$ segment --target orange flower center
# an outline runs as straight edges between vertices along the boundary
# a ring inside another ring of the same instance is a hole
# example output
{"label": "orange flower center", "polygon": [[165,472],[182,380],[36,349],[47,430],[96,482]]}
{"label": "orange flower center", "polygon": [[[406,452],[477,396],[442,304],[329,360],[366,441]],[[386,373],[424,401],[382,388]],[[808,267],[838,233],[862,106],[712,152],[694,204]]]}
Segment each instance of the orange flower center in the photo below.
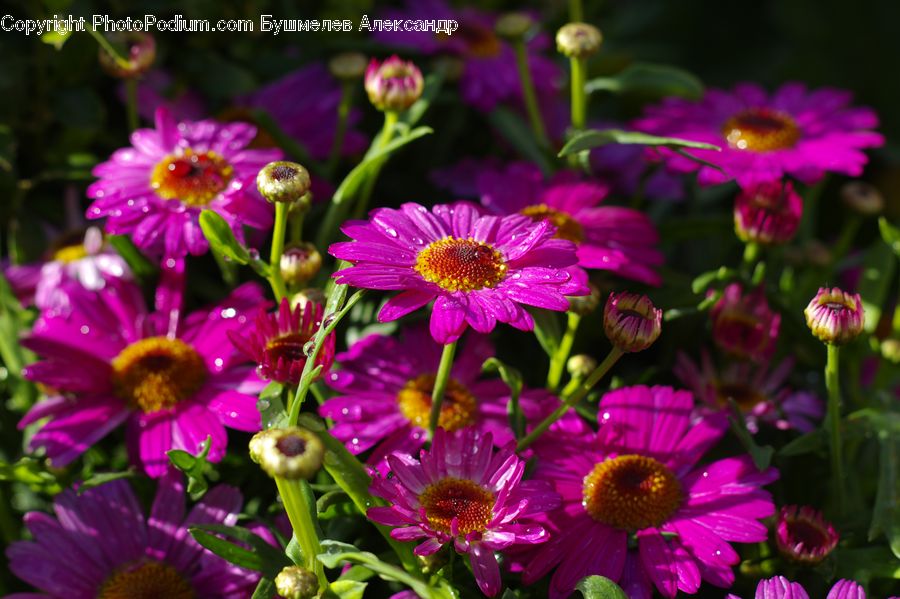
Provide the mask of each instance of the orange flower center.
{"label": "orange flower center", "polygon": [[421,505],[424,509],[428,523],[434,530],[451,534],[453,520],[457,522],[458,534],[465,535],[471,532],[480,532],[485,531],[492,519],[495,497],[492,493],[470,480],[452,478],[448,477],[428,486],[418,498]]}
{"label": "orange flower center", "polygon": [[127,567],[116,572],[107,579],[100,588],[97,595],[97,599],[156,599],[160,598],[173,599],[193,599],[195,594],[189,583],[176,569],[169,565],[156,562],[148,562],[135,566]]}
{"label": "orange flower center", "polygon": [[112,361],[113,374],[112,381],[116,395],[133,407],[146,412],[154,412],[173,407],[198,391],[206,379],[207,369],[201,357],[191,346],[180,340],[163,337],[151,337],[134,342],[125,348]]}
{"label": "orange flower center", "polygon": [[295,332],[282,335],[269,341],[266,346],[266,353],[277,363],[278,360],[283,360],[287,362],[302,361],[306,359],[306,354],[303,347],[311,340],[310,336]]}
{"label": "orange flower center", "polygon": [[[469,390],[455,379],[450,378],[446,387],[439,417],[438,426],[449,432],[455,431],[475,423],[477,408],[476,400]],[[431,398],[435,380],[435,374],[425,374],[409,381],[398,394],[397,399],[401,413],[414,425],[423,428],[428,427],[432,403]]]}
{"label": "orange flower center", "polygon": [[584,240],[584,232],[582,227],[570,214],[553,209],[542,203],[525,207],[520,213],[530,218],[536,222],[544,220],[548,220],[557,228],[556,237],[579,243]]}
{"label": "orange flower center", "polygon": [[198,207],[206,206],[221,192],[226,188],[234,174],[234,169],[222,156],[212,151],[197,153],[188,147],[179,155],[170,155],[166,157],[155,166],[151,175],[151,186],[161,198],[178,200],[187,206]]}
{"label": "orange flower center", "polygon": [[65,263],[71,263],[83,259],[88,255],[83,243],[79,243],[63,247],[54,252],[53,256],[53,260]]}
{"label": "orange flower center", "polygon": [[485,243],[471,239],[460,239],[450,236],[431,243],[420,251],[416,259],[415,270],[426,280],[434,283],[448,291],[471,291],[494,286],[504,279],[507,267],[500,252]]}
{"label": "orange flower center", "polygon": [[766,396],[760,393],[754,388],[747,384],[738,382],[726,383],[721,382],[716,384],[716,389],[719,403],[723,406],[729,406],[729,400],[733,400],[743,412],[749,412],[757,405],[766,401]]}
{"label": "orange flower center", "polygon": [[793,147],[800,138],[800,131],[794,120],[788,114],[765,108],[756,108],[741,112],[727,120],[722,129],[722,133],[731,148],[756,152],[766,152]]}
{"label": "orange flower center", "polygon": [[632,531],[659,526],[682,504],[683,496],[680,483],[672,471],[655,459],[640,455],[623,455],[598,463],[584,479],[583,496],[583,507],[594,519],[616,528]]}

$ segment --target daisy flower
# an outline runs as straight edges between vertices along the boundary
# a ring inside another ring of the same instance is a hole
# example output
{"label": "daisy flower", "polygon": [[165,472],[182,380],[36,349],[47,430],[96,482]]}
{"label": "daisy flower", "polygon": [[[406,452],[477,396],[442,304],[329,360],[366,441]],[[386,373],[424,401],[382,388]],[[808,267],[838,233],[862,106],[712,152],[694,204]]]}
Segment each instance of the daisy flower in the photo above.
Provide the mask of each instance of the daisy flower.
{"label": "daisy flower", "polygon": [[737,358],[761,362],[767,360],[775,350],[780,328],[781,316],[770,308],[763,288],[759,287],[746,294],[740,283],[731,283],[724,288],[722,295],[712,308],[710,312],[713,340],[720,349]]}
{"label": "daisy flower", "polygon": [[555,237],[555,227],[545,220],[538,222],[521,215],[503,217],[482,215],[476,206],[461,202],[451,205],[438,205],[429,210],[416,203],[404,203],[399,210],[383,208],[372,211],[370,221],[348,221],[341,229],[354,241],[332,244],[329,253],[354,265],[334,273],[338,283],[364,288],[403,291],[387,302],[378,315],[380,322],[394,321],[434,300],[429,329],[435,340],[444,344],[456,341],[469,326],[481,333],[491,332],[499,320],[526,332],[533,329],[534,321],[523,305],[559,311],[569,310],[567,296],[588,294],[585,272],[573,267],[577,261],[574,243]]}
{"label": "daisy flower", "polygon": [[156,110],[155,129],[140,129],[131,134],[132,147],[117,150],[108,161],[95,167],[92,173],[100,179],[89,186],[87,195],[94,200],[86,213],[89,219],[106,218],[105,230],[111,234],[129,234],[137,246],[149,253],[175,258],[207,252],[208,245],[199,225],[198,216],[203,209],[215,210],[228,222],[239,240],[243,240],[243,225],[264,229],[272,224],[271,208],[259,195],[254,184],[257,173],[267,163],[281,158],[280,149],[246,149],[257,133],[254,127],[244,123],[220,123],[212,120],[176,122],[165,108]]}
{"label": "daisy flower", "polygon": [[786,83],[771,95],[753,83],[741,83],[730,91],[709,89],[699,102],[678,98],[666,98],[661,104],[647,108],[643,117],[635,123],[637,129],[650,133],[709,143],[721,147],[721,151],[691,150],[691,154],[721,168],[706,166],[666,149],[656,150],[671,169],[678,172],[697,172],[700,185],[720,184],[734,178],[743,187],[793,177],[808,185],[815,184],[828,171],[856,177],[860,175],[867,161],[864,149],[884,145],[883,136],[871,130],[879,125],[877,115],[871,109],[851,106],[851,93],[829,88],[808,91],[801,83]]}
{"label": "daisy flower", "polygon": [[118,426],[126,423],[126,437],[131,460],[149,475],[157,478],[166,471],[168,449],[182,449],[195,455],[208,436],[212,438],[208,458],[217,462],[224,455],[227,442],[225,426],[246,431],[259,431],[260,423],[255,394],[264,386],[252,367],[239,359],[226,334],[230,329],[247,325],[249,315],[264,301],[260,288],[252,283],[241,286],[219,305],[189,314],[177,332],[169,331],[169,314],[147,312],[139,287],[123,283],[111,283],[97,293],[79,289],[69,293],[70,310],[65,313],[46,312],[37,320],[32,334],[21,342],[43,359],[24,368],[24,376],[51,389],[51,397],[36,404],[19,423],[19,429],[47,418],[30,440],[30,449],[43,448],[54,467],[65,466]]}
{"label": "daisy flower", "polygon": [[703,403],[706,410],[715,411],[729,411],[729,400],[733,400],[744,416],[748,429],[754,434],[758,432],[760,423],[764,422],[783,430],[794,429],[802,433],[812,432],[824,414],[824,405],[814,394],[804,391],[794,391],[784,385],[794,366],[794,358],[788,358],[772,368],[767,361],[757,365],[745,362],[733,363],[721,371],[716,368],[709,353],[704,350],[699,364],[695,363],[684,352],[679,352],[673,372],[686,387]]}
{"label": "daisy flower", "polygon": [[122,597],[164,597],[170,599],[241,598],[250,596],[257,583],[260,574],[237,567],[200,546],[189,534],[188,527],[200,524],[235,525],[243,502],[241,492],[224,484],[213,488],[186,515],[183,486],[180,475],[170,473],[160,479],[148,518],[128,482],[115,480],[79,493],[70,488],[54,498],[55,516],[41,512],[28,512],[23,520],[33,540],[13,542],[6,551],[11,572],[40,591],[40,595],[28,593],[8,597],[40,597],[56,599],[112,599]]}
{"label": "daisy flower", "polygon": [[696,594],[702,580],[727,589],[734,581],[733,567],[740,559],[729,542],[763,542],[767,537],[767,527],[758,521],[775,513],[770,495],[759,487],[778,478],[774,468],[759,473],[748,456],[722,459],[707,465],[697,465],[698,459],[721,438],[728,426],[726,415],[717,413],[692,421],[693,401],[690,393],[669,388],[637,386],[620,389],[606,394],[599,403],[599,431],[594,435],[581,437],[581,447],[545,445],[539,452],[534,478],[551,482],[562,497],[562,507],[541,519],[552,535],[549,543],[535,549],[523,572],[525,584],[532,584],[556,568],[550,583],[550,597],[567,598],[579,580],[594,573],[620,582],[630,598],[650,598],[654,585],[664,597],[674,597],[678,591]]}
{"label": "daisy flower", "polygon": [[[780,575],[772,578],[761,580],[758,585],[753,599],[809,599],[809,596],[801,584],[792,582]],[[825,599],[866,599],[866,594],[862,586],[854,581],[846,579],[840,579],[829,591]],[[741,599],[735,595],[729,594],[725,599]]]}
{"label": "daisy flower", "polygon": [[413,551],[418,556],[432,555],[450,542],[458,553],[468,555],[478,585],[484,594],[494,597],[501,589],[500,571],[494,552],[518,545],[541,543],[547,539],[545,529],[530,521],[531,517],[559,506],[559,497],[545,481],[522,481],[526,463],[516,456],[511,445],[494,453],[490,433],[481,436],[471,428],[454,434],[438,429],[430,451],[422,451],[418,460],[402,453],[388,456],[392,477],[375,476],[370,492],[390,502],[390,506],[369,508],[367,515],[371,520],[392,527],[391,536],[400,541],[424,540]]}

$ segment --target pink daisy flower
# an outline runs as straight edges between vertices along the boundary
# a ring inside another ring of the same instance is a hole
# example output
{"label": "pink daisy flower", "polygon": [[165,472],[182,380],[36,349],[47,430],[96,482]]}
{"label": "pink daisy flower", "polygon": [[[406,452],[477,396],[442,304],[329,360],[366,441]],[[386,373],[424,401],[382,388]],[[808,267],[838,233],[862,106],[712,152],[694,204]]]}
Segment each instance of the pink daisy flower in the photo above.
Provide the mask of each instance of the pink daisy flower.
{"label": "pink daisy flower", "polygon": [[767,361],[757,365],[745,362],[733,363],[721,370],[716,368],[709,353],[704,350],[699,364],[695,363],[684,352],[679,352],[673,372],[679,379],[704,405],[704,411],[730,411],[729,400],[734,400],[744,416],[748,429],[753,433],[758,432],[760,423],[764,422],[783,430],[792,428],[805,434],[814,430],[824,414],[823,402],[813,394],[805,391],[794,391],[784,385],[794,366],[794,358],[787,358],[772,369]]}
{"label": "pink daisy flower", "polygon": [[209,435],[211,439],[209,459],[216,462],[223,457],[227,443],[225,426],[245,431],[259,431],[260,423],[255,394],[264,386],[252,367],[239,359],[227,336],[228,330],[247,325],[249,315],[264,301],[260,288],[252,283],[239,287],[220,305],[189,314],[177,332],[169,330],[169,314],[148,313],[138,287],[122,283],[110,284],[97,293],[80,290],[69,293],[70,312],[46,312],[37,320],[32,335],[21,342],[44,359],[24,368],[24,377],[47,386],[52,396],[36,404],[19,423],[19,429],[48,418],[30,440],[30,449],[43,448],[54,467],[65,466],[114,429],[126,422],[127,445],[133,462],[153,478],[164,474],[168,461],[165,451],[175,448],[195,454]]}
{"label": "pink daisy flower", "polygon": [[541,543],[547,538],[544,528],[529,519],[559,506],[559,497],[545,481],[522,481],[526,463],[516,456],[511,445],[495,453],[490,433],[481,436],[471,428],[454,434],[438,429],[430,451],[422,451],[418,460],[403,454],[390,455],[388,460],[393,476],[374,478],[371,493],[388,501],[391,506],[370,508],[367,513],[369,518],[381,524],[395,527],[390,536],[401,541],[424,539],[413,551],[420,556],[431,555],[450,542],[458,553],[468,554],[479,588],[488,596],[495,596],[501,589],[500,570],[494,553],[514,546]]}
{"label": "pink daisy flower", "polygon": [[524,570],[524,582],[531,585],[557,567],[551,579],[550,597],[567,598],[581,578],[595,573],[619,582],[630,598],[650,598],[654,585],[664,597],[674,597],[678,591],[696,594],[702,580],[727,589],[734,581],[733,567],[740,559],[729,542],[760,542],[767,538],[766,526],[757,521],[775,513],[770,494],[760,488],[778,478],[774,468],[759,473],[748,456],[723,459],[707,465],[697,465],[698,459],[722,437],[728,425],[724,414],[712,414],[693,422],[693,401],[690,393],[669,388],[636,386],[607,393],[599,403],[599,431],[594,435],[582,437],[581,447],[546,445],[539,451],[535,479],[550,481],[562,497],[562,507],[541,519],[552,535],[548,543],[535,549]]}
{"label": "pink daisy flower", "polygon": [[[769,579],[760,580],[754,595],[754,599],[809,599],[809,596],[801,584],[792,582],[780,575]],[[862,586],[854,581],[846,579],[840,579],[828,592],[826,599],[866,599],[866,594]],[[735,595],[729,594],[725,599],[741,599]]]}
{"label": "pink daisy flower", "polygon": [[198,217],[203,208],[214,210],[228,222],[239,239],[243,239],[243,225],[263,229],[272,225],[271,207],[256,191],[255,178],[259,170],[268,162],[280,159],[282,155],[278,149],[246,149],[257,133],[254,127],[244,123],[220,123],[213,120],[176,122],[165,108],[156,111],[156,129],[138,129],[131,136],[132,147],[117,150],[110,159],[94,168],[93,174],[100,179],[88,187],[87,195],[95,201],[88,207],[87,218],[106,218],[105,231],[115,234],[129,234],[137,246],[150,253],[177,259],[189,254],[199,255],[207,251],[208,245],[199,226]]}
{"label": "pink daisy flower", "polygon": [[438,205],[429,210],[416,203],[404,203],[399,210],[383,208],[372,211],[370,221],[348,221],[341,229],[354,241],[332,244],[329,253],[354,265],[334,274],[338,282],[362,288],[403,291],[387,302],[378,315],[380,322],[393,321],[433,301],[430,328],[434,340],[446,344],[457,340],[468,326],[483,334],[492,331],[499,320],[526,332],[533,329],[534,321],[523,305],[559,311],[569,310],[567,295],[584,295],[588,293],[585,273],[574,266],[577,261],[574,243],[554,237],[556,228],[546,220],[538,222],[521,215],[502,217],[482,215],[477,207],[461,202],[450,205]]}
{"label": "pink daisy flower", "polygon": [[715,303],[710,312],[713,340],[720,349],[737,358],[761,362],[767,360],[775,350],[780,328],[781,316],[770,308],[763,288],[759,287],[745,294],[740,283],[731,283],[725,287],[719,300]]}
{"label": "pink daisy flower", "polygon": [[806,184],[813,184],[830,171],[855,177],[861,174],[867,161],[864,149],[884,145],[883,136],[871,130],[878,126],[878,117],[872,109],[850,106],[851,93],[830,88],[808,91],[801,83],[786,83],[771,95],[754,83],[741,83],[730,91],[709,89],[703,99],[697,102],[678,98],[666,98],[661,104],[647,108],[643,117],[634,124],[638,129],[650,133],[709,143],[722,147],[721,151],[691,149],[690,153],[717,166],[722,170],[703,165],[665,149],[657,150],[670,169],[679,172],[697,172],[700,185],[720,184],[734,178],[743,187],[791,176]]}
{"label": "pink daisy flower", "polygon": [[13,598],[85,599],[125,597],[164,597],[169,599],[248,598],[258,582],[260,574],[237,567],[200,546],[189,534],[188,527],[200,524],[235,525],[243,503],[241,492],[225,484],[214,487],[186,515],[182,476],[171,473],[160,479],[148,518],[128,483],[117,479],[79,494],[70,488],[54,498],[55,516],[41,512],[29,512],[23,521],[34,539],[12,543],[6,550],[10,570],[18,577],[38,589],[42,594],[23,593],[7,596]]}

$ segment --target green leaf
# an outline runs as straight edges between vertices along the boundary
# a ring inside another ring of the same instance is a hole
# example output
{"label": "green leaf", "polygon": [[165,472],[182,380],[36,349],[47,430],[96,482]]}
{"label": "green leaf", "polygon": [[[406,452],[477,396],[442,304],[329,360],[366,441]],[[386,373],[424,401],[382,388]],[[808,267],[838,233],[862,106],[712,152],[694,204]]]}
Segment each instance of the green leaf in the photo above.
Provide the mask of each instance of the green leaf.
{"label": "green leaf", "polygon": [[519,400],[523,387],[522,374],[517,370],[507,365],[495,357],[491,357],[486,360],[482,366],[482,371],[486,373],[499,373],[500,377],[510,390],[510,400],[507,407],[509,423],[516,437],[520,438],[524,435],[525,423],[525,419],[520,406]]}
{"label": "green leaf", "polygon": [[364,592],[368,583],[354,580],[338,580],[331,583],[330,588],[332,592],[342,599],[363,599]]}
{"label": "green leaf", "polygon": [[153,276],[158,268],[147,258],[141,253],[128,236],[120,235],[111,235],[106,238],[110,244],[125,261],[131,270],[138,279],[144,279]]}
{"label": "green leaf", "polygon": [[891,248],[898,257],[900,257],[900,228],[891,224],[885,217],[879,217],[879,229],[883,239]]}
{"label": "green leaf", "polygon": [[722,149],[712,144],[670,137],[661,137],[639,132],[616,129],[607,129],[603,130],[590,130],[578,133],[564,145],[557,156],[561,157],[609,144],[641,145],[650,146],[661,146],[675,149],[680,148],[689,148],[718,151]]}
{"label": "green leaf", "polygon": [[262,577],[259,582],[250,599],[270,599],[277,596],[276,588],[272,579],[264,577]]}
{"label": "green leaf", "polygon": [[824,429],[817,429],[794,439],[782,447],[777,453],[781,456],[785,456],[789,457],[821,452],[827,447],[827,441]]}
{"label": "green leaf", "polygon": [[194,501],[198,500],[208,491],[207,473],[213,469],[212,465],[207,461],[212,436],[208,436],[202,446],[199,454],[195,456],[186,451],[177,449],[169,450],[166,453],[171,463],[188,477],[187,492]]}
{"label": "green leaf", "polygon": [[24,484],[37,491],[52,495],[58,494],[63,490],[63,486],[59,481],[54,473],[48,471],[44,462],[34,458],[26,456],[13,463],[0,462],[0,481],[7,482],[16,482]]}
{"label": "green leaf", "polygon": [[526,158],[537,165],[544,175],[549,175],[554,170],[550,162],[538,143],[531,129],[524,120],[511,111],[505,108],[497,108],[488,115],[491,124],[500,132],[502,136]]}
{"label": "green leaf", "polygon": [[657,97],[678,96],[690,99],[698,99],[704,94],[704,87],[701,81],[695,76],[687,71],[670,66],[646,63],[634,63],[612,77],[601,77],[588,81],[585,87],[586,93],[592,93],[598,91],[605,91],[615,93],[631,93]]}
{"label": "green leaf", "polygon": [[702,273],[695,278],[691,284],[691,289],[694,294],[700,294],[704,293],[716,282],[728,282],[737,277],[737,271],[723,266],[717,269]]}
{"label": "green leaf", "polygon": [[[261,572],[268,578],[274,578],[284,567],[292,565],[285,553],[270,544],[264,539],[245,528],[220,524],[196,524],[187,529],[197,542],[217,555],[238,566]],[[237,544],[233,541],[243,543],[246,547]]]}
{"label": "green leaf", "polygon": [[247,249],[238,242],[231,228],[222,216],[212,210],[202,210],[199,219],[199,223],[204,235],[213,251],[240,264],[247,265],[250,261],[250,255]]}
{"label": "green leaf", "polygon": [[881,534],[885,536],[894,555],[900,560],[900,458],[897,453],[900,449],[900,414],[884,414],[881,420],[882,426],[878,433],[880,446],[878,490],[876,496],[872,519],[868,535],[870,542]]}
{"label": "green leaf", "polygon": [[863,268],[858,288],[865,314],[865,330],[870,333],[874,331],[881,317],[883,308],[888,300],[894,273],[897,263],[897,259],[890,246],[878,241],[865,251],[862,262]]}
{"label": "green leaf", "polygon": [[580,591],[585,599],[629,599],[624,592],[616,583],[609,579],[598,575],[593,575],[584,578],[576,585],[576,589]]}
{"label": "green leaf", "polygon": [[80,496],[86,490],[100,486],[111,481],[127,478],[131,478],[135,476],[135,471],[131,470],[126,470],[128,471],[102,473],[96,474],[85,480],[78,487],[77,492]]}
{"label": "green leaf", "polygon": [[556,352],[562,337],[562,333],[556,313],[552,311],[536,308],[528,310],[532,317],[535,323],[534,332],[538,341],[548,356],[553,356]]}
{"label": "green leaf", "polygon": [[866,586],[872,578],[887,578],[900,579],[900,563],[887,547],[880,546],[849,549],[838,547],[834,554],[835,573],[832,577],[836,579],[845,578],[854,580]]}
{"label": "green leaf", "polygon": [[275,428],[282,428],[288,425],[287,416],[284,404],[282,400],[282,392],[283,388],[282,384],[272,381],[261,392],[257,401],[257,408],[261,416],[262,429]]}

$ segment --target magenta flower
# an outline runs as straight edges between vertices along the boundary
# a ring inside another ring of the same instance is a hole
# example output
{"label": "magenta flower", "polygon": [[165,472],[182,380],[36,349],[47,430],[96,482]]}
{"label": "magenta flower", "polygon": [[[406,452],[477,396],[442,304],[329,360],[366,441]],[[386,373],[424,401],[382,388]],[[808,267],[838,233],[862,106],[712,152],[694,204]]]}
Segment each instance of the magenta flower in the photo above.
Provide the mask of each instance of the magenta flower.
{"label": "magenta flower", "polygon": [[775,541],[780,553],[791,561],[807,564],[816,564],[822,562],[836,547],[839,540],[839,535],[831,523],[825,520],[821,512],[809,506],[788,505],[781,508],[775,532]]}
{"label": "magenta flower", "polygon": [[790,182],[773,181],[754,185],[741,191],[736,197],[734,211],[735,232],[743,242],[755,242],[768,245],[778,245],[786,243],[794,237],[799,226],[803,209],[803,201]]}
{"label": "magenta flower", "polygon": [[503,169],[485,169],[476,181],[481,201],[490,211],[499,214],[523,214],[536,221],[547,220],[555,226],[557,237],[570,240],[577,245],[578,264],[583,268],[608,270],[623,277],[658,286],[662,282],[655,270],[664,260],[658,249],[659,236],[651,220],[639,211],[623,207],[598,205],[607,197],[608,189],[603,183],[561,179],[547,183],[538,168],[528,163],[514,163]]}
{"label": "magenta flower", "polygon": [[829,288],[820,288],[804,311],[807,324],[814,336],[825,343],[836,345],[842,345],[854,339],[862,332],[865,321],[865,316],[860,294],[846,292],[837,287]]}
{"label": "magenta flower", "polygon": [[152,477],[162,476],[169,461],[165,452],[174,448],[196,454],[207,437],[211,437],[209,460],[218,462],[224,454],[227,443],[225,426],[245,431],[259,431],[260,421],[255,395],[263,386],[252,366],[242,362],[228,340],[227,331],[247,324],[249,315],[264,301],[259,287],[250,283],[240,287],[218,306],[194,312],[184,319],[179,331],[171,331],[169,314],[147,312],[138,287],[113,281],[97,293],[79,289],[70,293],[68,313],[46,312],[37,320],[32,335],[21,342],[44,359],[24,368],[25,377],[48,387],[52,397],[35,405],[19,423],[19,428],[49,418],[30,440],[30,449],[44,448],[53,466],[65,466],[118,426],[127,422],[126,435],[131,460]]}
{"label": "magenta flower", "polygon": [[374,521],[392,527],[391,537],[403,541],[426,539],[414,549],[416,555],[425,556],[433,554],[450,542],[458,553],[468,554],[479,588],[488,596],[495,596],[501,589],[500,571],[494,553],[514,546],[541,543],[547,539],[545,528],[532,522],[530,518],[559,506],[559,497],[545,481],[522,481],[526,463],[516,456],[511,445],[494,453],[490,433],[481,436],[471,428],[454,434],[438,429],[430,451],[422,451],[418,460],[403,454],[390,455],[388,461],[393,477],[375,476],[370,492],[390,502],[390,506],[369,508],[367,516]]}
{"label": "magenta flower", "polygon": [[775,348],[779,332],[781,319],[780,314],[772,311],[767,302],[764,289],[760,287],[745,295],[740,283],[731,283],[723,290],[721,298],[715,303],[710,313],[712,324],[713,340],[718,347],[727,353],[741,359],[748,359],[758,362],[764,361],[770,357]]}
{"label": "magenta flower", "polygon": [[721,151],[691,149],[690,153],[719,167],[722,171],[699,163],[666,149],[657,150],[670,169],[679,172],[698,172],[698,181],[703,185],[719,184],[733,178],[743,187],[793,177],[806,184],[814,184],[828,171],[858,177],[868,161],[863,149],[881,146],[885,138],[870,129],[878,127],[878,118],[871,109],[850,106],[851,96],[848,92],[827,88],[809,91],[801,83],[787,83],[770,95],[754,83],[742,83],[730,91],[709,89],[701,101],[695,102],[679,98],[667,98],[659,105],[647,108],[644,116],[635,123],[638,129],[650,133],[709,143],[722,147]]}
{"label": "magenta flower", "polygon": [[370,221],[349,221],[341,228],[353,241],[333,244],[328,251],[337,258],[351,262],[353,266],[334,273],[338,282],[364,288],[403,291],[387,302],[378,315],[380,322],[393,321],[435,300],[429,325],[434,340],[445,344],[457,340],[469,325],[482,334],[492,331],[498,321],[522,330],[532,330],[535,322],[522,305],[561,311],[569,310],[567,295],[586,295],[588,291],[583,271],[573,267],[577,260],[574,243],[554,237],[555,227],[547,221],[535,222],[521,215],[502,217],[482,215],[474,205],[461,203],[434,206],[431,211],[416,203],[404,203],[399,210],[383,208],[372,211]]}
{"label": "magenta flower", "polygon": [[413,62],[401,60],[396,54],[383,61],[372,58],[365,72],[364,84],[369,100],[375,108],[381,111],[401,112],[409,108],[421,97],[424,87],[424,79],[420,70]]}
{"label": "magenta flower", "polygon": [[[759,473],[748,456],[726,458],[704,466],[696,463],[722,436],[729,425],[724,414],[713,414],[694,421],[692,394],[670,388],[638,386],[620,389],[606,394],[599,403],[599,432],[579,438],[581,447],[545,445],[539,452],[535,478],[551,482],[562,497],[562,507],[541,519],[552,535],[549,543],[535,549],[523,572],[525,584],[534,583],[558,566],[551,580],[550,597],[567,598],[579,580],[594,573],[621,582],[629,597],[651,597],[653,585],[664,597],[674,597],[678,591],[695,594],[703,580],[726,589],[734,580],[732,568],[740,559],[729,542],[760,542],[767,538],[766,526],[757,521],[775,513],[770,495],[759,487],[775,480],[779,474],[773,468]],[[628,550],[636,543],[637,551]]]}
{"label": "magenta flower", "polygon": [[[792,582],[780,575],[769,579],[760,580],[754,595],[754,599],[809,599],[809,596],[801,584]],[[851,580],[841,579],[831,588],[825,599],[866,599],[866,594],[862,586]],[[725,599],[741,599],[735,595],[729,594]]]}
{"label": "magenta flower", "polygon": [[679,352],[673,372],[680,380],[703,404],[704,411],[730,411],[729,400],[733,400],[744,416],[748,429],[753,433],[758,432],[760,423],[764,422],[781,430],[792,429],[805,433],[813,431],[825,413],[822,401],[812,393],[805,391],[795,391],[783,385],[794,367],[795,360],[789,357],[773,368],[765,361],[757,365],[745,362],[733,363],[721,370],[717,370],[708,352],[703,350],[700,364],[694,363],[685,353]]}
{"label": "magenta flower", "polygon": [[257,173],[266,163],[281,158],[280,149],[246,149],[256,134],[256,128],[244,123],[219,123],[211,120],[175,122],[168,111],[159,108],[156,113],[156,129],[139,129],[131,135],[132,147],[117,150],[110,159],[94,168],[93,174],[100,179],[88,187],[88,196],[94,200],[87,212],[87,218],[106,218],[105,230],[111,234],[129,234],[137,246],[150,253],[178,259],[188,254],[198,255],[207,251],[208,245],[199,226],[198,217],[203,208],[214,210],[228,222],[238,239],[243,239],[243,225],[263,229],[271,225],[271,207],[259,196],[254,183]]}
{"label": "magenta flower", "polygon": [[[441,346],[434,341],[424,327],[414,327],[404,331],[400,339],[383,335],[370,335],[354,343],[347,352],[337,355],[338,370],[325,378],[326,383],[341,394],[324,402],[319,411],[321,415],[336,422],[330,433],[345,443],[352,453],[359,454],[375,446],[369,462],[377,463],[393,452],[413,454],[427,441],[427,428],[431,407],[431,396],[441,354]],[[495,353],[487,336],[469,334],[458,353],[442,406],[439,427],[451,432],[472,426],[482,434],[490,432],[498,447],[514,441],[507,413],[510,396],[509,388],[500,379],[486,379],[481,376],[482,364]],[[520,406],[528,423],[536,424],[559,404],[547,391],[525,389],[520,398]]]}

